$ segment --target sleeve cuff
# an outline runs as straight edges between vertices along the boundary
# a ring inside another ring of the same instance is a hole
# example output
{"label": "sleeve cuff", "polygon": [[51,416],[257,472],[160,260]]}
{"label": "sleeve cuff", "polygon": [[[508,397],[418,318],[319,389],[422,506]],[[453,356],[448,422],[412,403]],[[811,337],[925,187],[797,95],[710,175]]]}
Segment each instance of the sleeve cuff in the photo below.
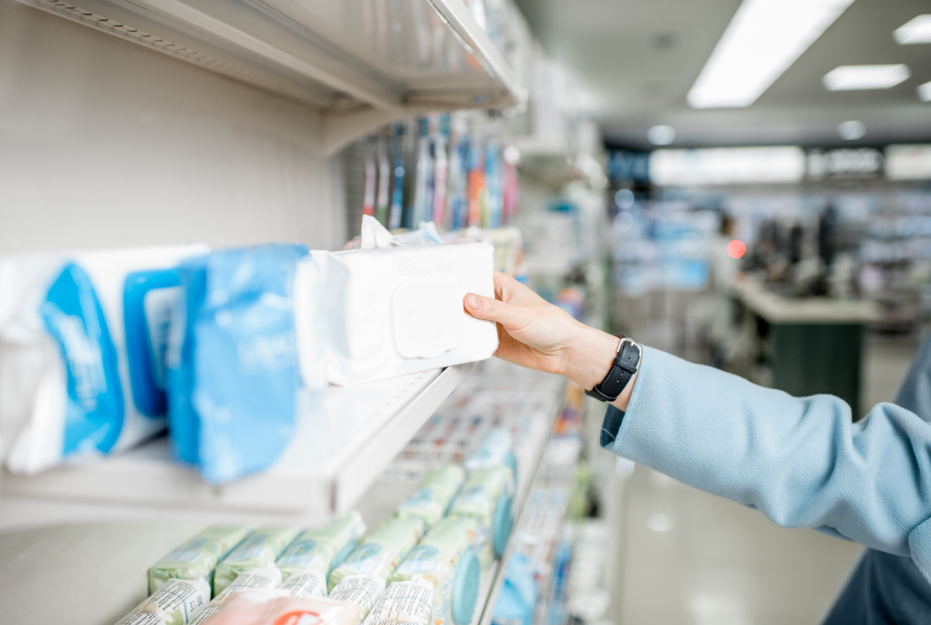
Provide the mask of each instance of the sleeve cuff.
{"label": "sleeve cuff", "polygon": [[602,447],[607,449],[611,447],[615,441],[619,433],[625,413],[617,408],[613,405],[609,404],[605,414],[601,430],[600,443]]}

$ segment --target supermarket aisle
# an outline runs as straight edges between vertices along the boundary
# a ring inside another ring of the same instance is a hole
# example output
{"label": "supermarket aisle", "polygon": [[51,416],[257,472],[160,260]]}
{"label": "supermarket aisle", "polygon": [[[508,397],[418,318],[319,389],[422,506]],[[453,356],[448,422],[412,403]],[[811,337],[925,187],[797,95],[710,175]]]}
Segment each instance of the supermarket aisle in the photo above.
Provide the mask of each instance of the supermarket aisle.
{"label": "supermarket aisle", "polygon": [[[614,594],[618,599],[617,625],[746,625],[819,624],[863,548],[807,529],[786,529],[774,525],[757,512],[734,503],[701,492],[644,467],[637,467],[627,486],[622,573]],[[864,402],[891,401],[917,347],[917,338],[872,338],[867,339],[864,378]],[[643,329],[644,341],[693,360],[701,360],[701,349],[686,348],[666,323]]]}
{"label": "supermarket aisle", "polygon": [[759,513],[729,501],[706,494],[639,466],[629,484],[624,567],[617,596],[621,596],[619,625],[750,625],[819,624],[860,552],[862,547],[806,529],[785,529],[772,524]]}

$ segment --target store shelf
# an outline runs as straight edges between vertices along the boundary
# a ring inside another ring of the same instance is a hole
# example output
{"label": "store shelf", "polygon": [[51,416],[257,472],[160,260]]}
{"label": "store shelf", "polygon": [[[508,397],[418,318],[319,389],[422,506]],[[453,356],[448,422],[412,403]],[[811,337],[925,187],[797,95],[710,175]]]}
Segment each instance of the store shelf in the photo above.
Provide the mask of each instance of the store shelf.
{"label": "store shelf", "polygon": [[[524,439],[515,441],[515,450],[518,466],[518,482],[513,506],[514,520],[513,529],[503,557],[495,560],[483,574],[478,596],[478,601],[471,625],[490,625],[496,603],[504,581],[507,564],[516,547],[517,529],[522,521],[531,489],[537,484],[544,453],[553,431],[554,424],[563,406],[565,394],[565,380],[556,376],[552,376],[554,400],[551,409],[545,412],[545,417],[537,420]],[[395,508],[415,491],[419,480],[402,480],[392,477],[377,480],[356,506],[368,523],[374,524],[392,514]],[[423,467],[423,460],[397,460],[393,467],[413,476],[415,466]]]}
{"label": "store shelf", "polygon": [[523,102],[525,95],[505,57],[471,15],[463,0],[409,0],[388,5],[358,0],[313,0],[76,0],[75,4],[50,0],[18,0],[23,3],[45,10],[172,56],[308,106],[324,114],[324,150],[330,154],[359,135],[392,120],[428,110],[455,108],[503,108]]}
{"label": "store shelf", "polygon": [[434,411],[464,378],[471,365],[462,365],[346,388],[330,387],[317,407],[302,421],[294,437],[275,466],[265,472],[224,486],[207,486],[192,469],[172,461],[168,442],[164,437],[125,454],[76,467],[61,467],[36,476],[18,476],[5,473],[0,484],[0,528],[77,520],[129,518],[208,518],[213,521],[224,519],[278,519],[309,524],[320,523],[333,515],[351,509]]}
{"label": "store shelf", "polygon": [[[530,493],[540,476],[539,472],[547,445],[553,430],[553,426],[564,404],[560,401],[544,423],[538,428],[524,450],[523,458],[519,458],[519,470],[521,474],[513,508],[514,518],[512,532],[502,556],[487,573],[481,589],[480,600],[472,625],[491,625],[495,607],[505,579],[509,560],[517,548],[518,529],[521,525],[527,512],[527,503]],[[560,398],[564,397],[565,382],[560,381]]]}

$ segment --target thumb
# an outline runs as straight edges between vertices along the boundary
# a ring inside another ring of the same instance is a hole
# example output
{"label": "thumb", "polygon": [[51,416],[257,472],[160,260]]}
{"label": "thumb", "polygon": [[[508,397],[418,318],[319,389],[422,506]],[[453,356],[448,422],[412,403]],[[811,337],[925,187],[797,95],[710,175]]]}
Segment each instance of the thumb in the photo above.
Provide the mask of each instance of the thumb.
{"label": "thumb", "polygon": [[517,325],[523,316],[522,312],[516,307],[492,298],[470,293],[465,296],[464,301],[464,307],[473,317],[497,322],[506,327],[511,327]]}

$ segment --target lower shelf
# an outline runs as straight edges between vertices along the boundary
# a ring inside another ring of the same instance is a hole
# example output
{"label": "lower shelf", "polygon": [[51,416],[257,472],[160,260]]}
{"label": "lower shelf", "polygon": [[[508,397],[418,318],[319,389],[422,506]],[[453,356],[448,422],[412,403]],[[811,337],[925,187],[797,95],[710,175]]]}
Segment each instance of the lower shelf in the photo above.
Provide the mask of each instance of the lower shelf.
{"label": "lower shelf", "polygon": [[460,365],[347,388],[330,387],[315,410],[305,418],[277,464],[267,471],[221,487],[205,484],[192,469],[172,462],[168,439],[161,438],[129,452],[83,465],[61,467],[36,476],[18,476],[5,472],[0,483],[0,529],[79,520],[153,518],[207,519],[214,521],[242,519],[250,522],[276,519],[313,525],[352,508],[396,455],[466,375],[471,365]]}

